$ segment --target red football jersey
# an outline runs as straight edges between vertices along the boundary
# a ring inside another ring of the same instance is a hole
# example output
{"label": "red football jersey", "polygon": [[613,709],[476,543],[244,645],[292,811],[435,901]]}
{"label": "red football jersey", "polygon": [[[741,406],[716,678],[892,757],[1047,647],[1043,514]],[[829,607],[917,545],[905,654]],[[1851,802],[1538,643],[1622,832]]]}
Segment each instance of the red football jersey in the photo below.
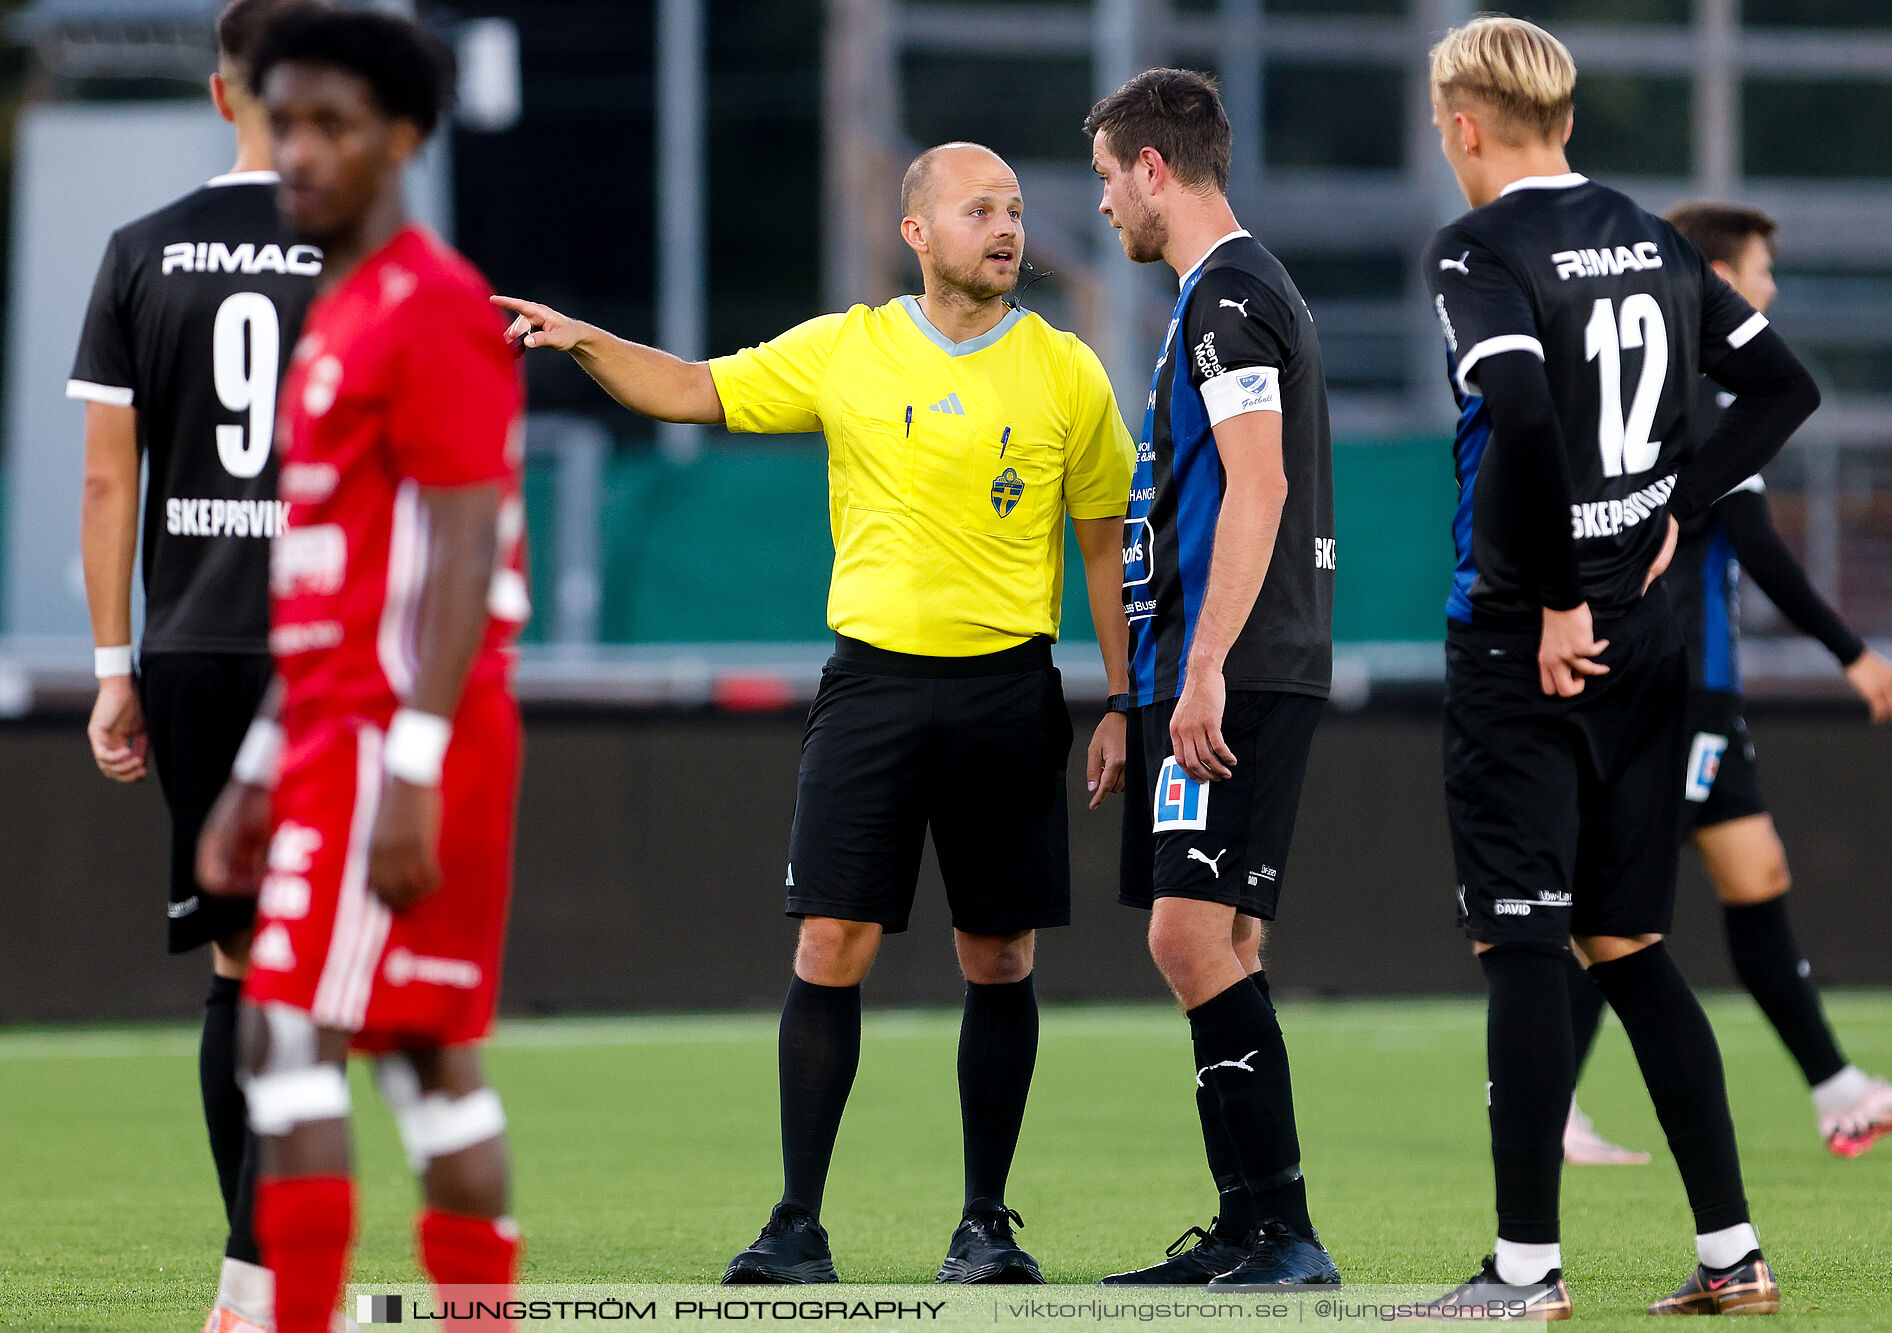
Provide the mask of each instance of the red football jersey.
{"label": "red football jersey", "polygon": [[505,317],[488,302],[490,287],[472,265],[429,231],[411,223],[313,304],[283,384],[278,429],[281,497],[288,505],[285,529],[273,542],[271,648],[285,685],[284,716],[295,717],[305,707],[386,719],[413,688],[418,610],[430,544],[420,488],[497,483],[502,491],[498,557],[488,602],[490,625],[468,685],[506,677],[512,640],[530,612],[524,563],[523,460],[523,387],[515,353],[504,340]]}

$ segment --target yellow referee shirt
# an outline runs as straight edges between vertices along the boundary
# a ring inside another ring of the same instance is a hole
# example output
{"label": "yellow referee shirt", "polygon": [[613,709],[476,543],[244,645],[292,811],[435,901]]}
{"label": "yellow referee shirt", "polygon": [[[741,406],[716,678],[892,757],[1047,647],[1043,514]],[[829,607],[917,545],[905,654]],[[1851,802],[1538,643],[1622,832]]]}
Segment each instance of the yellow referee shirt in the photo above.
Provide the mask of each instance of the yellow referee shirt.
{"label": "yellow referee shirt", "polygon": [[774,433],[823,431],[828,442],[831,529],[835,550],[828,623],[837,632],[890,651],[933,656],[968,656],[1000,651],[1036,636],[1057,637],[1062,594],[1065,514],[1082,519],[1117,518],[1126,512],[1135,453],[1104,370],[1090,348],[1031,313],[1013,308],[989,333],[954,345],[926,319],[914,297],[907,296],[875,309],[864,306],[807,321],[767,343],[709,362],[729,430]]}

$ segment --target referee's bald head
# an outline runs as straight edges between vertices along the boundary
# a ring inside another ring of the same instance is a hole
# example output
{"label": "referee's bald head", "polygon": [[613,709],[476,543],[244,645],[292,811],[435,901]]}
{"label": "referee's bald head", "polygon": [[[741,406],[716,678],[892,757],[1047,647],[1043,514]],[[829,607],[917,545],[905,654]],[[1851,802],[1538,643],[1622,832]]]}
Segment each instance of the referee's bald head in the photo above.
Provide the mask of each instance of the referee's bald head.
{"label": "referee's bald head", "polygon": [[955,141],[930,147],[911,162],[903,178],[900,203],[903,217],[926,217],[937,194],[937,187],[943,178],[971,171],[996,171],[1008,177],[1014,175],[999,154],[982,145],[966,141]]}

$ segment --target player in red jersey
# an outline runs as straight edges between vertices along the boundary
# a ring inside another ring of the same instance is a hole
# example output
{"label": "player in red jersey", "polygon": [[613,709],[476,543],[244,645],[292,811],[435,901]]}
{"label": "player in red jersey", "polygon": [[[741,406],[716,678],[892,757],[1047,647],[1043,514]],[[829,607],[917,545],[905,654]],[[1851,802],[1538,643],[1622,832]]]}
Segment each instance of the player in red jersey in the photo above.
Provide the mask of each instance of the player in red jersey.
{"label": "player in red jersey", "polygon": [[271,27],[253,66],[256,90],[267,110],[285,223],[327,254],[325,279],[284,382],[277,435],[287,523],[271,554],[272,648],[279,677],[204,834],[199,867],[208,888],[261,893],[241,1030],[250,1121],[262,1144],[255,1222],[264,1260],[275,1275],[278,1333],[327,1333],[344,1277],[355,1218],[344,1063],[350,1049],[371,1053],[426,1199],[417,1224],[421,1261],[437,1285],[511,1286],[520,1243],[509,1217],[504,1113],[476,1054],[494,1013],[509,887],[521,730],[509,683],[510,642],[527,612],[522,560],[521,381],[484,279],[459,255],[405,217],[400,172],[434,127],[451,87],[450,59],[412,23],[370,11],[294,15]]}

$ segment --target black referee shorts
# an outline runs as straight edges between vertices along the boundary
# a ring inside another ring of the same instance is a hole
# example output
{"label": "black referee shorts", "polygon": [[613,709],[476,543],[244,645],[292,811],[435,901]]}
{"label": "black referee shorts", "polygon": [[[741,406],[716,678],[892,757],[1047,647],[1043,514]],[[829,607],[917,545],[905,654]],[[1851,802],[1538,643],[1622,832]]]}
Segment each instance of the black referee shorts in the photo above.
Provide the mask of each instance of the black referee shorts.
{"label": "black referee shorts", "polygon": [[1687,702],[1686,730],[1689,737],[1683,784],[1685,832],[1706,829],[1738,819],[1768,813],[1758,779],[1755,751],[1740,710],[1740,696],[1729,692],[1692,689]]}
{"label": "black referee shorts", "polygon": [[1237,759],[1229,778],[1207,783],[1196,782],[1174,759],[1169,730],[1176,699],[1134,709],[1128,729],[1119,902],[1148,910],[1159,897],[1179,897],[1232,905],[1241,913],[1270,921],[1275,920],[1313,735],[1326,701],[1307,695],[1269,691],[1229,691],[1222,724],[1223,737]]}
{"label": "black referee shorts", "polygon": [[787,914],[879,923],[890,934],[907,929],[926,832],[930,828],[956,929],[978,935],[1002,935],[1070,923],[1070,884],[1065,770],[1074,737],[1047,639],[973,658],[932,658],[888,652],[842,637],[827,667],[805,731],[790,846]]}
{"label": "black referee shorts", "polygon": [[142,655],[138,680],[151,754],[172,822],[168,952],[184,953],[248,928],[254,918],[254,899],[214,897],[201,893],[195,875],[196,846],[209,810],[226,783],[238,749],[273,676],[273,661],[268,654],[211,654],[159,653]]}
{"label": "black referee shorts", "polygon": [[1610,643],[1600,659],[1611,671],[1588,679],[1582,694],[1570,699],[1544,695],[1538,682],[1537,636],[1481,631],[1454,624],[1448,633],[1445,744],[1446,797],[1459,886],[1459,922],[1470,939],[1491,943],[1534,942],[1561,947],[1570,935],[1631,936],[1669,931],[1673,912],[1683,801],[1676,778],[1685,754],[1686,659],[1666,598],[1658,598],[1595,632]]}

